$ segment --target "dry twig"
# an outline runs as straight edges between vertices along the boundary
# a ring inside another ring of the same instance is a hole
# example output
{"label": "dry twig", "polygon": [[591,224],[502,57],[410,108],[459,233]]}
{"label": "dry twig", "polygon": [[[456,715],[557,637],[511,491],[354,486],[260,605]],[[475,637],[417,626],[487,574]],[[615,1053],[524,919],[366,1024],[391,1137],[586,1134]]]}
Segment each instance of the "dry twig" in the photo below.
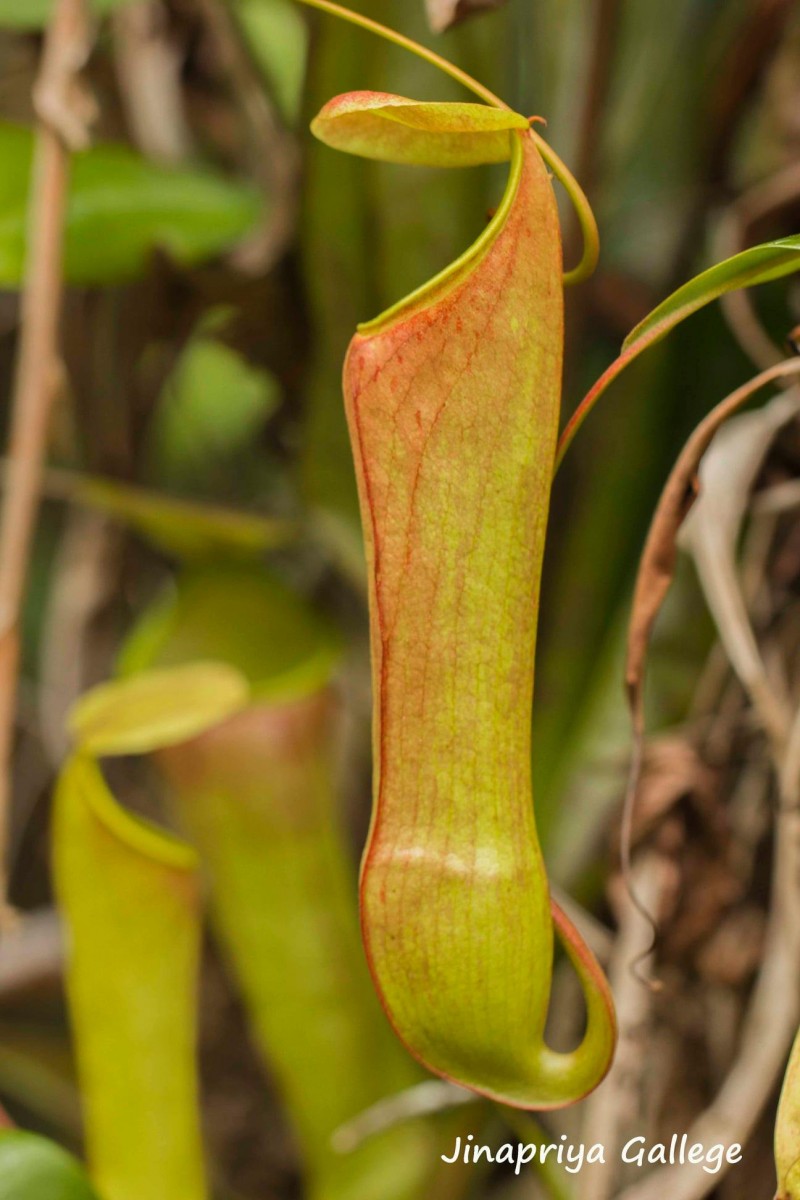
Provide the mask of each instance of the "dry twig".
{"label": "dry twig", "polygon": [[59,378],[58,329],[62,295],[62,248],[67,194],[70,151],[86,146],[92,107],[77,80],[90,46],[90,28],[84,0],[59,0],[46,41],[35,101],[39,121],[32,184],[27,269],[21,304],[21,325],[8,454],[8,474],[0,527],[0,907],[6,914],[7,880],[6,855],[8,839],[11,759],[18,660],[18,621],[39,497],[51,409]]}
{"label": "dry twig", "polygon": [[[642,766],[645,730],[644,687],[648,647],[653,627],[673,580],[677,555],[677,535],[697,496],[697,472],[699,464],[718,429],[754,395],[764,387],[800,373],[800,361],[790,360],[772,366],[725,398],[698,425],[684,446],[666,483],[653,517],[638,570],[628,634],[625,680],[633,731],[634,743],[623,811],[621,845],[623,876],[630,878],[630,852],[633,816]],[[770,691],[752,690],[751,698],[778,760],[785,740],[787,720],[785,711]],[[645,919],[649,915],[632,890],[631,897]]]}
{"label": "dry twig", "polygon": [[[639,1107],[643,1074],[646,1068],[645,1035],[649,1028],[653,993],[630,968],[632,962],[639,961],[644,969],[644,957],[652,946],[651,927],[628,897],[623,895],[620,907],[619,932],[608,969],[618,1017],[619,1041],[614,1063],[606,1079],[588,1100],[582,1138],[587,1145],[597,1143],[607,1148],[606,1161],[586,1168],[578,1178],[578,1200],[607,1200],[612,1194],[619,1163],[617,1151],[624,1129],[635,1117]],[[643,856],[634,869],[634,883],[637,894],[649,912],[658,912],[665,892],[674,882],[674,869],[669,861],[658,854],[650,853]]]}
{"label": "dry twig", "polygon": [[[712,1103],[688,1131],[688,1142],[709,1146],[720,1143],[727,1147],[746,1143],[781,1074],[800,1014],[800,992],[797,982],[800,971],[800,711],[792,719],[787,712],[780,717],[783,728],[769,729],[773,711],[765,706],[759,691],[761,675],[739,672],[768,740],[779,782],[780,803],[776,816],[772,892],[762,963],[744,1020],[738,1057]],[[685,1164],[656,1169],[648,1178],[624,1190],[618,1200],[699,1200],[720,1184],[721,1175],[709,1175],[701,1165]],[[763,445],[753,447],[753,462],[745,462],[741,481],[745,490],[748,477],[751,483],[757,459],[763,452]],[[739,498],[735,496],[730,518],[732,536],[740,523]],[[789,374],[786,362],[765,372],[759,379]],[[717,512],[713,522],[719,536],[724,539],[724,521]],[[751,423],[739,427],[752,437]],[[735,578],[723,586],[739,588]],[[727,639],[731,663],[737,662]],[[704,589],[709,593],[709,579],[703,576]],[[782,412],[781,404],[773,412]],[[729,461],[728,469],[736,471]]]}
{"label": "dry twig", "polygon": [[[797,981],[800,964],[800,819],[797,780],[783,770],[783,800],[776,823],[776,855],[771,909],[762,966],[745,1019],[739,1055],[714,1101],[688,1131],[688,1143],[743,1145],[748,1139],[781,1073],[796,1029],[799,1009]],[[721,1174],[710,1175],[699,1165],[685,1164],[659,1168],[642,1182],[624,1190],[618,1200],[700,1200],[720,1183]],[[791,758],[794,770],[800,756],[800,721],[789,740],[796,746]],[[791,786],[791,803],[785,789]]]}
{"label": "dry twig", "polygon": [[135,140],[145,154],[166,164],[178,164],[189,158],[192,148],[192,139],[184,109],[181,81],[181,58],[169,40],[166,29],[167,15],[162,0],[140,0],[123,6],[111,14],[114,37],[115,63],[122,96]]}
{"label": "dry twig", "polygon": [[233,12],[219,0],[200,0],[201,7],[246,125],[255,176],[269,202],[268,211],[261,228],[235,251],[232,261],[240,270],[253,274],[266,273],[286,251],[294,233],[299,172],[299,158],[294,138],[283,128],[244,43]]}
{"label": "dry twig", "polygon": [[49,908],[26,914],[17,927],[3,942],[0,952],[0,1000],[14,999],[44,985],[55,984],[60,980],[63,967],[63,951],[64,947],[61,923],[56,913]]}
{"label": "dry twig", "polygon": [[429,23],[434,32],[441,33],[463,20],[482,11],[501,7],[505,0],[426,0],[426,7]]}
{"label": "dry twig", "polygon": [[116,584],[121,542],[120,532],[108,517],[78,509],[69,512],[59,547],[55,580],[49,596],[42,638],[41,665],[41,685],[38,691],[39,724],[42,740],[53,764],[58,768],[69,750],[68,713],[83,691],[99,680],[107,669],[111,648],[108,637],[97,637],[97,620],[109,604]]}

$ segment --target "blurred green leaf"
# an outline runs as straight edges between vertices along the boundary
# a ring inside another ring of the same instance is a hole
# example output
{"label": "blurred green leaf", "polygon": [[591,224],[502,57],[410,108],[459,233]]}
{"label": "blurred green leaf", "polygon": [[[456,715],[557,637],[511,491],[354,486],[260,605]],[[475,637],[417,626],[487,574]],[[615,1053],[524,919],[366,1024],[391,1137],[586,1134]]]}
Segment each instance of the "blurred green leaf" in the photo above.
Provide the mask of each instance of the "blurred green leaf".
{"label": "blurred green leaf", "polygon": [[[55,6],[55,0],[0,0],[0,25],[23,30],[33,30],[43,28],[50,19]],[[92,11],[97,14],[103,14],[131,0],[88,0]]]}
{"label": "blurred green leaf", "polygon": [[2,1131],[0,1135],[0,1200],[98,1200],[97,1195],[77,1161],[55,1144],[39,1136],[17,1131]]}
{"label": "blurred green leaf", "polygon": [[[182,265],[191,265],[220,253],[246,234],[259,220],[260,202],[255,190],[205,170],[177,170],[156,166],[123,145],[103,144],[74,156],[67,213],[65,276],[69,283],[84,285],[114,284],[134,278],[146,271],[151,254],[158,248]],[[28,195],[33,159],[34,135],[28,127],[0,121],[0,286],[15,288],[21,284],[24,266]]]}
{"label": "blurred green leaf", "polygon": [[291,124],[297,123],[300,113],[308,50],[308,36],[306,23],[294,0],[232,0],[232,9],[241,26],[256,64],[270,85],[283,116]]}
{"label": "blurred green leaf", "polygon": [[115,802],[95,761],[78,753],[69,760],[59,779],[54,810],[53,853],[55,888],[69,938],[66,983],[85,1116],[87,1151],[92,1179],[105,1200],[206,1200],[207,1192],[199,1116],[196,1052],[201,906],[196,857],[189,847],[129,814]]}
{"label": "blurred green leaf", "polygon": [[191,340],[165,387],[150,427],[148,436],[150,473],[161,485],[180,487],[207,478],[210,470],[253,442],[266,421],[277,409],[281,396],[278,382],[268,372],[254,368],[233,350],[213,338],[201,335]]}
{"label": "blurred green leaf", "polygon": [[74,708],[70,720],[70,730],[81,751],[96,756],[146,753],[193,737],[245,707],[250,695],[247,681],[239,671],[224,663],[206,661],[148,672],[134,678],[101,685],[85,695]]}
{"label": "blurred green leaf", "polygon": [[265,551],[284,544],[297,534],[297,527],[291,522],[228,508],[166,496],[114,480],[50,472],[57,484],[56,491],[65,490],[71,500],[111,516],[126,524],[161,550],[183,559],[203,559],[213,557],[258,557]]}
{"label": "blurred green leaf", "polygon": [[[13,1005],[7,1004],[8,1012],[0,1017],[0,1094],[11,1103],[35,1117],[38,1128],[47,1128],[68,1144],[79,1144],[82,1137],[82,1125],[80,1117],[80,1101],[72,1053],[62,1029],[55,1025],[44,1025],[26,1011],[24,1018],[14,1014]],[[37,916],[27,912],[22,921],[29,931]],[[52,914],[45,911],[39,914],[41,929]],[[4,973],[0,965],[0,981]]]}

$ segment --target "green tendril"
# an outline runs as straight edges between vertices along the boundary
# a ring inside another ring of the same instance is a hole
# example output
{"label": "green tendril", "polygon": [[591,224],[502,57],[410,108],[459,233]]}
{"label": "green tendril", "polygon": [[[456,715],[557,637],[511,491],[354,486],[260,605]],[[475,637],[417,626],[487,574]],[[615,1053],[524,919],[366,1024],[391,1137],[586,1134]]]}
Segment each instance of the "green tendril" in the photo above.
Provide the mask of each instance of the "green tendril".
{"label": "green tendril", "polygon": [[[471,76],[435,52],[375,20],[352,11],[332,0],[297,0],[297,2],[339,18],[406,50],[440,70],[492,107],[511,111],[510,106]],[[599,256],[599,235],[596,221],[587,197],[572,174],[557,154],[535,131],[531,129],[531,134],[543,159],[564,188],[576,213],[583,236],[583,253],[578,265],[564,274],[564,285],[570,285],[584,281],[594,272]]]}
{"label": "green tendril", "polygon": [[579,263],[564,274],[564,285],[571,285],[583,282],[592,275],[597,265],[600,247],[598,226],[589,201],[581,187],[564,162],[540,135],[531,128],[531,134],[544,161],[564,188],[576,214],[583,237],[583,252]]}
{"label": "green tendril", "polygon": [[337,17],[376,35],[412,53],[442,71],[491,106],[510,111],[510,106],[465,72],[436,53],[411,39],[372,19],[354,12],[330,0],[297,0],[297,2]]}

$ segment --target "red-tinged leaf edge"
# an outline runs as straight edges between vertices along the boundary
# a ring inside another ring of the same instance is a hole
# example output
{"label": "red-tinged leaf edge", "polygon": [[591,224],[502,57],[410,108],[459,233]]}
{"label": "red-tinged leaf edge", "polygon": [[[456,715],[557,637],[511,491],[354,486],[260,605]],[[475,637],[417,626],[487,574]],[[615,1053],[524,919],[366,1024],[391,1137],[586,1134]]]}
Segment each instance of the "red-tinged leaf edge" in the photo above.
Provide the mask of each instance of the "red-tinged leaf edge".
{"label": "red-tinged leaf edge", "polygon": [[[513,154],[513,140],[507,134],[528,128],[540,154],[567,193],[582,232],[583,246],[580,261],[563,275],[565,286],[585,281],[594,272],[599,256],[599,231],[590,203],[564,162],[532,126],[537,118],[525,118],[479,86],[473,89],[487,103],[479,104],[420,102],[387,93],[360,90],[340,95],[328,102],[311,124],[312,133],[328,146],[361,156],[384,161],[452,167],[507,161]],[[420,55],[470,87],[474,84],[440,58],[425,51]],[[394,40],[392,32],[378,26],[375,31]],[[422,48],[407,45],[415,54]]]}
{"label": "red-tinged leaf edge", "polygon": [[528,129],[529,119],[510,110],[469,102],[422,102],[387,93],[372,91],[354,91],[334,97],[325,105],[311,123],[311,130],[315,137],[331,148],[374,160],[395,163],[444,167],[468,166],[509,161],[512,152],[511,131]]}

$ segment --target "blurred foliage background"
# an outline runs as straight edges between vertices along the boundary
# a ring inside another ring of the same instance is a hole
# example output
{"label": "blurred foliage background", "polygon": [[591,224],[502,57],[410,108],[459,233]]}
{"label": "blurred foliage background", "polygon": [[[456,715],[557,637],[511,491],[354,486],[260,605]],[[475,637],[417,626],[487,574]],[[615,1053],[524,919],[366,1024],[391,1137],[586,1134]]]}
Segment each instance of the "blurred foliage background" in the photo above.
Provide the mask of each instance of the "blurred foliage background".
{"label": "blurred foliage background", "polygon": [[[80,1149],[80,1113],[61,994],[60,943],[52,909],[48,841],[52,784],[67,747],[67,713],[81,692],[112,675],[122,641],[179,570],[213,567],[219,581],[263,564],[338,633],[345,655],[337,676],[340,716],[334,800],[353,870],[369,813],[369,752],[366,611],[355,488],[340,395],[340,364],[357,321],[370,317],[448,263],[475,237],[502,192],[502,171],[407,169],[349,159],[313,142],[306,128],[317,107],[338,92],[367,87],[430,100],[461,97],[453,84],[400,50],[283,0],[97,0],[96,36],[85,74],[98,105],[93,148],[76,156],[68,211],[63,385],[59,395],[24,615],[23,676],[17,720],[12,842],[12,900],[29,917],[0,964],[0,1097],[20,1123]],[[800,218],[800,11],[790,0],[512,0],[434,36],[422,0],[364,0],[353,7],[431,45],[523,111],[547,119],[546,136],[583,184],[599,218],[603,253],[596,277],[568,294],[565,416],[615,354],[629,329],[683,279],[748,243],[789,234]],[[630,746],[621,685],[624,629],[635,568],[657,494],[685,437],[717,400],[753,373],[744,314],[712,305],[634,366],[587,424],[556,481],[545,573],[534,721],[534,791],[546,858],[555,880],[609,926],[614,921],[616,819]],[[718,926],[741,908],[764,923],[766,870],[754,869],[747,901],[719,881],[726,873],[711,850],[682,890],[661,966],[681,1004],[650,1014],[656,1056],[676,1056],[646,1114],[653,1130],[678,1128],[702,1109],[735,1049],[737,1028],[758,961],[758,935],[743,963],[702,966]],[[299,1195],[299,1160],[274,1079],[254,1051],[237,990],[212,938],[204,950],[201,1033],[204,1122],[218,1197],[243,1200]],[[695,576],[683,563],[652,651],[649,719],[673,750],[651,789],[658,820],[683,804],[677,824],[711,838],[732,770],[747,756],[737,737],[709,763],[693,735],[727,679]],[[48,0],[0,0],[0,419],[5,420],[12,388],[32,148],[32,100]],[[769,1114],[748,1148],[747,1168],[713,1194],[731,1199],[771,1194]],[[792,281],[763,289],[755,298],[761,323],[779,346],[800,317],[800,291]],[[118,771],[118,795],[148,811],[148,777],[125,759]],[[532,1195],[563,1185],[498,1175],[478,1181],[487,1194]],[[797,539],[785,536],[780,563],[783,603],[793,604],[800,568]],[[799,446],[788,436],[779,451],[779,478],[793,475]],[[579,254],[578,233],[567,204],[563,214],[566,261]],[[546,1127],[554,1134],[579,1131],[580,1113]],[[228,619],[257,644],[259,633],[235,610]],[[563,979],[566,1010],[576,1001]]]}

